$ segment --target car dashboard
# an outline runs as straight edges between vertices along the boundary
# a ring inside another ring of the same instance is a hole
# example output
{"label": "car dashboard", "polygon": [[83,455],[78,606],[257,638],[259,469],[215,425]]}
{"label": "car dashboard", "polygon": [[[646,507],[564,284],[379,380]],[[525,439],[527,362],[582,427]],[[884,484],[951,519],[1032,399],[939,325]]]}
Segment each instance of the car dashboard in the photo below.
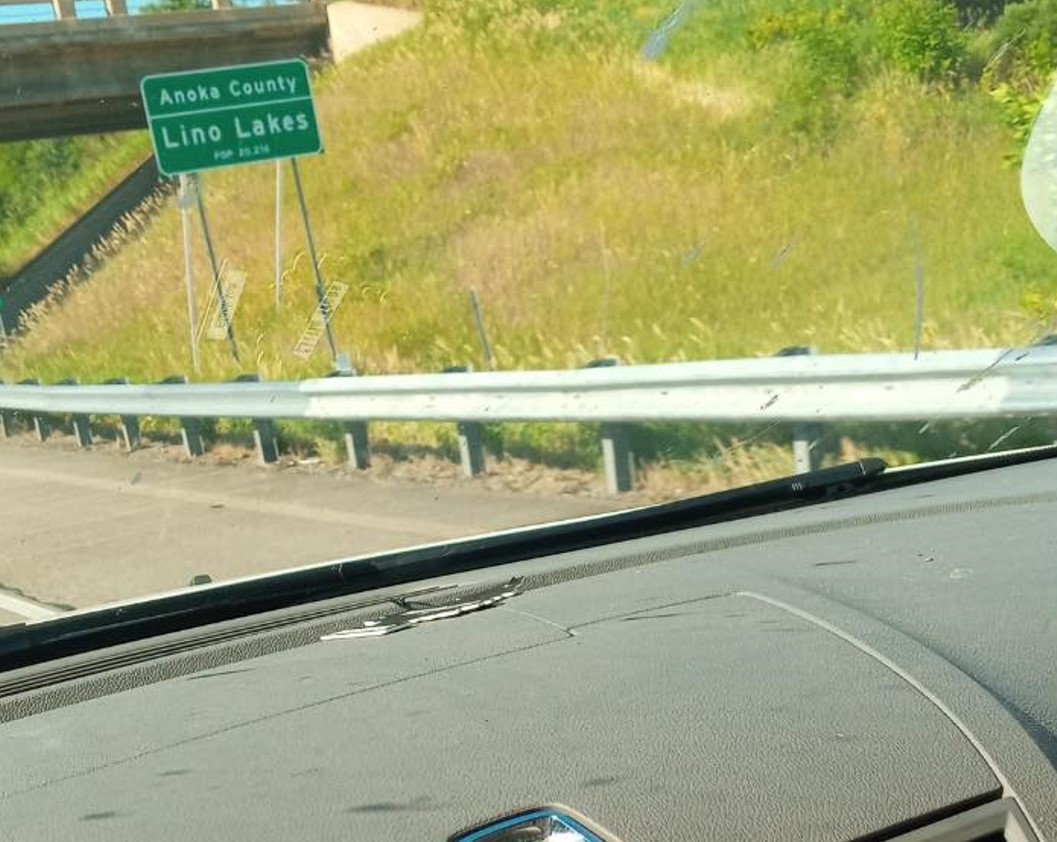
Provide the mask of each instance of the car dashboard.
{"label": "car dashboard", "polygon": [[[0,673],[0,827],[9,839],[442,840],[505,842],[516,839],[648,842],[683,840],[891,840],[960,842],[1057,839],[1057,551],[1057,464],[1049,460],[837,500],[813,506],[556,553],[395,587],[230,621]],[[410,610],[429,612],[428,622],[405,622],[382,634],[387,617]]]}

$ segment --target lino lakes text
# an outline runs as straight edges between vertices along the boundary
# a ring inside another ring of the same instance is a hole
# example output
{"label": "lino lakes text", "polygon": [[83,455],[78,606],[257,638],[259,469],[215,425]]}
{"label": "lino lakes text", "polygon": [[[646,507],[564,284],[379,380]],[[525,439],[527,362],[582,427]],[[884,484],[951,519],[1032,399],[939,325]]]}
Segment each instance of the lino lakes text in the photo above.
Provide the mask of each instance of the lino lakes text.
{"label": "lino lakes text", "polygon": [[268,112],[262,115],[250,118],[233,115],[228,125],[224,126],[218,121],[203,125],[187,125],[183,123],[161,126],[161,141],[166,150],[244,140],[273,138],[289,134],[307,132],[312,128],[307,113],[279,115]]}

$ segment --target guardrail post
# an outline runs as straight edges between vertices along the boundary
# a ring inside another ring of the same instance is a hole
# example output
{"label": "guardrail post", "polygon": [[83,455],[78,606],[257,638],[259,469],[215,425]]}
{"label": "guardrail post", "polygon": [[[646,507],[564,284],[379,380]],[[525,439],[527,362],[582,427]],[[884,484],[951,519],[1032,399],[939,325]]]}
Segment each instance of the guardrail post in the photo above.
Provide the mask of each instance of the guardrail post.
{"label": "guardrail post", "polygon": [[[32,415],[33,423],[35,432],[39,441],[45,442],[49,436],[51,431],[51,425],[48,416],[34,412]],[[32,378],[19,381],[19,385],[40,385],[39,380]]]}
{"label": "guardrail post", "polygon": [[[601,440],[604,471],[608,493],[623,493],[633,490],[635,475],[634,453],[631,447],[629,426],[625,423],[603,422],[601,429]],[[584,368],[596,368],[619,366],[619,359],[615,357],[606,357],[589,362]]]}
{"label": "guardrail post", "polygon": [[[461,422],[456,423],[460,460],[464,474],[469,478],[483,473],[485,469],[485,458],[483,442],[483,426],[478,422]],[[460,366],[447,366],[442,373],[468,373],[473,371],[472,366]]]}
{"label": "guardrail post", "polygon": [[[179,421],[181,428],[181,436],[185,452],[189,458],[203,455],[205,451],[201,428],[201,419],[180,416]],[[185,375],[174,375],[160,381],[160,385],[183,385],[189,381]]]}
{"label": "guardrail post", "polygon": [[[349,465],[358,470],[367,470],[370,466],[370,453],[367,421],[342,421],[343,437]],[[344,377],[355,376],[356,372],[347,364],[347,360],[341,358],[339,369],[329,373],[327,377]]]}
{"label": "guardrail post", "polygon": [[[138,417],[129,415],[119,416],[122,436],[127,451],[131,452],[139,447],[141,440],[141,434],[139,421]],[[121,378],[115,378],[105,381],[105,385],[128,385],[130,380],[126,377]]]}
{"label": "guardrail post", "polygon": [[[79,446],[84,449],[91,448],[93,443],[89,416],[85,414],[80,414],[74,413],[72,416],[72,423],[76,439]],[[77,379],[70,379],[61,380],[55,385],[64,386],[75,386],[79,385]]]}
{"label": "guardrail post", "polygon": [[471,477],[483,473],[485,469],[485,459],[483,443],[483,429],[481,423],[471,422],[458,422],[457,431],[461,462],[465,476]]}
{"label": "guardrail post", "polygon": [[[258,456],[259,463],[263,465],[272,464],[278,461],[279,449],[274,422],[268,418],[253,418],[252,422],[254,429],[253,435]],[[260,382],[259,374],[245,374],[235,378],[235,383]]]}
{"label": "guardrail post", "polygon": [[[821,451],[818,444],[822,436],[822,425],[809,422],[798,422],[793,424],[793,439],[792,443],[794,463],[794,472],[799,473],[805,473],[818,469],[821,464]],[[811,355],[817,353],[816,349],[812,346],[792,346],[780,350],[776,356],[788,356]]]}
{"label": "guardrail post", "polygon": [[635,475],[634,456],[630,443],[629,431],[626,424],[607,422],[603,422],[601,430],[601,438],[604,467],[607,489],[611,493],[623,493],[633,489]]}
{"label": "guardrail post", "polygon": [[[5,438],[9,438],[13,436],[14,432],[14,417],[13,413],[6,409],[0,408],[0,434]],[[0,386],[5,384],[0,379]]]}
{"label": "guardrail post", "polygon": [[277,436],[272,419],[253,419],[254,429],[254,438],[260,464],[265,465],[274,463],[278,461],[279,450]]}
{"label": "guardrail post", "polygon": [[358,470],[367,470],[371,463],[367,422],[352,421],[354,422],[344,422],[344,431],[343,436],[348,456],[349,465]]}
{"label": "guardrail post", "polygon": [[794,425],[792,442],[795,473],[805,473],[818,469],[820,461],[814,445],[818,437],[816,431],[819,426],[806,423],[799,423]]}

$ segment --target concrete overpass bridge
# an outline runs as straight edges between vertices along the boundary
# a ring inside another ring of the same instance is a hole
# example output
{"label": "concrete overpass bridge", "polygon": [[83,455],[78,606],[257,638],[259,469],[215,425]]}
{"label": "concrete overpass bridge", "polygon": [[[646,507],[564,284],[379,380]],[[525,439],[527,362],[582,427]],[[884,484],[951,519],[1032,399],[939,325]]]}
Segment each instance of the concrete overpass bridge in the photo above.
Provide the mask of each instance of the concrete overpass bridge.
{"label": "concrete overpass bridge", "polygon": [[[418,12],[341,0],[329,3],[311,2],[261,8],[230,8],[230,0],[214,0],[213,10],[128,16],[124,0],[96,0],[95,11],[105,2],[107,18],[77,19],[75,0],[53,0],[52,22],[5,24],[3,12],[14,6],[45,8],[49,0],[0,0],[0,142],[87,133],[100,133],[146,127],[139,94],[139,80],[147,74],[294,57],[339,61],[356,50],[396,35],[419,23]],[[158,174],[152,157],[147,160],[11,278],[0,278],[1,317],[8,333],[18,327],[20,315],[49,294],[50,289],[89,254],[93,244],[104,238],[122,216],[137,207],[158,185]]]}
{"label": "concrete overpass bridge", "polygon": [[[139,92],[140,79],[148,74],[298,57],[325,61],[333,55],[330,6],[318,0],[255,8],[232,7],[231,0],[213,0],[211,9],[153,14],[128,14],[127,0],[103,0],[107,17],[95,19],[77,18],[78,0],[50,0],[56,18],[48,23],[0,24],[0,142],[144,128],[146,123]],[[0,0],[0,11],[13,6],[40,5],[41,0]]]}

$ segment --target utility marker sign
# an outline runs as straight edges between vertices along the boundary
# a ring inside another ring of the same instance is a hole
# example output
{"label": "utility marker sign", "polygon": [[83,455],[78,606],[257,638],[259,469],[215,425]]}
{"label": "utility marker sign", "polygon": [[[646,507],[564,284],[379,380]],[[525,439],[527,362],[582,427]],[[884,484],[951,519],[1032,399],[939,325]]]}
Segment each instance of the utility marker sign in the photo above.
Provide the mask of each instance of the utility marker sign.
{"label": "utility marker sign", "polygon": [[309,81],[308,65],[300,59],[146,76],[141,81],[141,93],[159,170],[168,176],[277,159],[316,154],[323,151]]}

